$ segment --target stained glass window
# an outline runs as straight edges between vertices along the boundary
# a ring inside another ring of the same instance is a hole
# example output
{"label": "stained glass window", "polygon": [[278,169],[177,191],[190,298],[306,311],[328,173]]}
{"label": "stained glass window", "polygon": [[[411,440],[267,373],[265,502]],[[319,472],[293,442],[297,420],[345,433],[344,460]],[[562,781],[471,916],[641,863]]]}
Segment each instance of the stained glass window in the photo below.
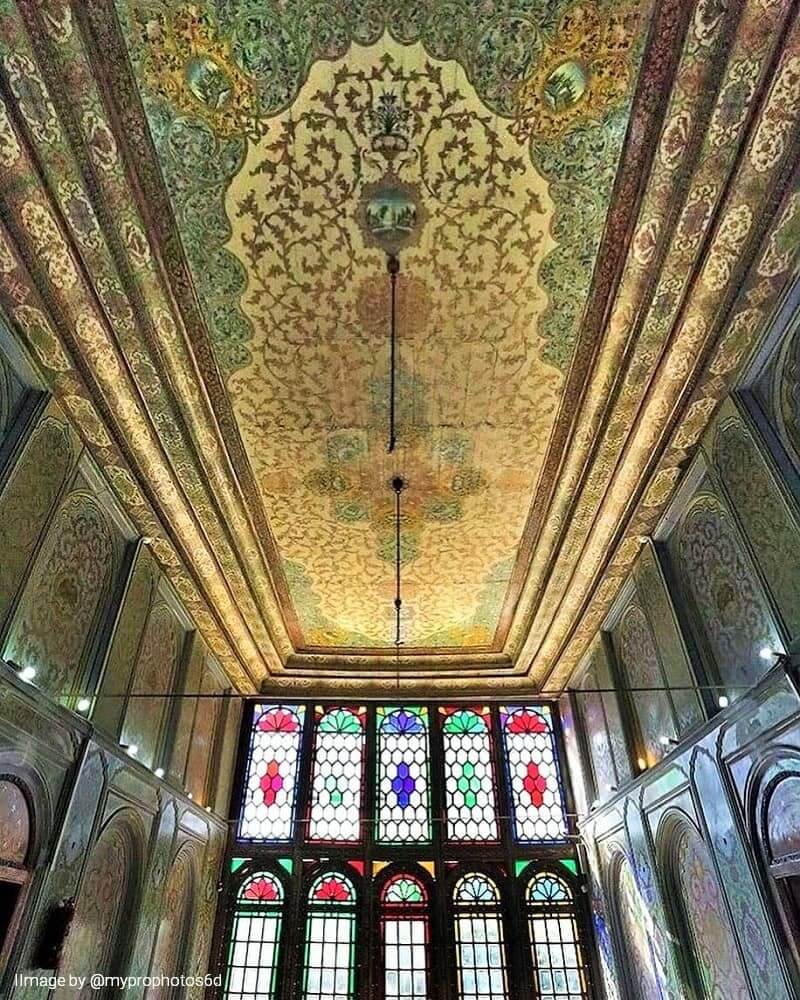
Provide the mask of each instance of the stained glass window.
{"label": "stained glass window", "polygon": [[345,876],[337,872],[327,872],[317,877],[311,885],[308,896],[304,953],[303,1000],[353,1000],[355,992],[356,893],[352,882]]}
{"label": "stained glass window", "polygon": [[427,709],[418,707],[410,708],[378,707],[377,712],[378,741],[377,800],[377,841],[388,844],[429,842],[431,838],[429,784],[429,745]]}
{"label": "stained glass window", "polygon": [[512,800],[512,813],[515,837],[521,843],[554,842],[565,841],[567,833],[550,708],[546,706],[530,707],[511,706],[500,709],[506,764]]}
{"label": "stained glass window", "polygon": [[250,740],[250,749],[239,830],[240,839],[269,842],[286,842],[292,839],[296,799],[297,772],[305,707],[296,705],[256,705]]}
{"label": "stained glass window", "polygon": [[459,1000],[508,1000],[508,989],[504,941],[498,888],[492,880],[482,873],[470,873],[460,878],[455,886],[453,895],[458,987]]}
{"label": "stained glass window", "polygon": [[448,839],[461,842],[498,841],[499,835],[496,811],[495,784],[490,727],[491,720],[488,709],[442,708],[446,804]]}
{"label": "stained glass window", "polygon": [[225,994],[226,1000],[273,1000],[276,995],[279,944],[281,933],[284,892],[280,881],[271,873],[259,872],[247,878],[240,887],[236,897],[228,956]]}
{"label": "stained glass window", "polygon": [[384,951],[384,1000],[428,1000],[429,936],[428,897],[423,883],[413,875],[399,874],[391,878],[384,887],[381,898],[382,906],[382,927]]}
{"label": "stained glass window", "polygon": [[361,838],[361,808],[363,793],[363,757],[365,741],[364,708],[335,707],[326,710],[317,705],[315,744],[308,840],[328,842],[358,842]]}
{"label": "stained glass window", "polygon": [[539,1000],[583,1000],[587,996],[585,970],[579,943],[572,891],[564,879],[552,872],[541,872],[533,877],[528,884],[526,896],[529,932]]}

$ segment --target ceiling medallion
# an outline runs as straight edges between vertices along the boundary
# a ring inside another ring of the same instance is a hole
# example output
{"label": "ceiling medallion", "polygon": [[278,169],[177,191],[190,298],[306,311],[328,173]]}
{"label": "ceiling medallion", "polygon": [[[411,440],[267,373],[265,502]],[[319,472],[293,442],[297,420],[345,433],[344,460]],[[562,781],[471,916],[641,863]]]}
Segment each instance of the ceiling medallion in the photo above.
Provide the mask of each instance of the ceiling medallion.
{"label": "ceiling medallion", "polygon": [[417,185],[406,184],[389,170],[379,182],[364,185],[360,205],[360,225],[367,245],[375,246],[391,256],[396,255],[399,251],[417,243],[426,217]]}

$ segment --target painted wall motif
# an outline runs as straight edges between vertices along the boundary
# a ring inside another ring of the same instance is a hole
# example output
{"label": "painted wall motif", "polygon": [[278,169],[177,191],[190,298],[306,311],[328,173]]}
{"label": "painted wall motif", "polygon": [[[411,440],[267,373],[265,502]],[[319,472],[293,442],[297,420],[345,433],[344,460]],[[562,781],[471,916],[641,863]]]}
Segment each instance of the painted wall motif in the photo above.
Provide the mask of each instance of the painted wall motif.
{"label": "painted wall motif", "polygon": [[769,798],[766,822],[770,860],[774,862],[800,856],[800,776],[788,776],[778,782]]}
{"label": "painted wall motif", "polygon": [[[185,967],[185,960],[188,950],[191,928],[191,919],[199,886],[195,875],[192,848],[184,847],[176,855],[172,863],[163,893],[161,915],[150,968],[153,976],[169,976],[179,974]],[[172,997],[171,987],[162,985],[148,988],[145,995],[148,1000]]]}
{"label": "painted wall motif", "polygon": [[800,636],[800,576],[794,561],[786,553],[800,551],[800,530],[797,519],[779,490],[748,429],[738,416],[729,416],[720,421],[715,440],[714,457],[733,506],[752,545],[755,558],[775,599],[790,634]]}
{"label": "painted wall motif", "polygon": [[627,957],[626,970],[629,981],[636,991],[636,996],[642,1000],[662,1000],[664,995],[655,971],[656,967],[653,950],[653,936],[661,931],[653,925],[652,917],[644,903],[632,869],[627,859],[621,859],[616,862],[615,892],[621,943]]}
{"label": "painted wall motif", "polygon": [[696,830],[687,826],[679,835],[675,851],[675,873],[678,905],[684,914],[688,936],[687,960],[693,961],[693,971],[703,989],[703,996],[711,1000],[724,997],[728,1000],[749,1000],[751,995],[717,877],[708,849]]}
{"label": "painted wall motif", "polygon": [[[91,850],[82,879],[75,913],[63,954],[61,975],[90,977],[93,972],[104,971],[110,975],[115,974],[122,962],[130,914],[135,913],[137,884],[141,872],[133,866],[141,864],[141,845],[135,845],[132,832],[123,819],[117,818],[108,824]],[[55,996],[77,1000],[88,1000],[97,994],[88,984],[81,990],[68,986],[55,992]]]}
{"label": "painted wall motif", "polygon": [[0,864],[5,863],[22,867],[26,862],[30,844],[31,828],[31,816],[25,795],[16,783],[0,778]]}
{"label": "painted wall motif", "polygon": [[652,689],[645,691],[631,691],[629,697],[637,718],[647,760],[651,764],[662,758],[665,749],[660,740],[676,736],[671,704],[662,673],[660,661],[650,623],[640,606],[632,603],[624,613],[613,634],[620,665],[624,675],[626,686],[632,689],[641,688]]}
{"label": "painted wall motif", "polygon": [[743,549],[730,516],[716,497],[706,493],[695,498],[683,518],[672,546],[677,555],[678,569],[696,609],[697,616],[712,652],[721,680],[740,690],[748,687],[765,673],[766,663],[759,655],[762,648],[781,649],[781,642],[760,585]]}
{"label": "painted wall motif", "polygon": [[0,478],[0,552],[2,556],[2,571],[0,575],[0,623],[5,616],[24,578],[35,547],[51,510],[65,482],[76,456],[73,437],[65,424],[54,415],[49,414],[35,428],[22,454],[11,470],[5,483]]}
{"label": "painted wall motif", "polygon": [[70,697],[81,680],[84,658],[91,636],[107,606],[120,563],[122,543],[115,535],[107,517],[93,497],[82,489],[75,489],[64,500],[49,529],[15,616],[4,652],[5,658],[23,667],[35,668],[37,683],[60,700]]}
{"label": "painted wall motif", "polygon": [[166,717],[170,707],[167,697],[143,697],[152,692],[169,693],[172,689],[182,649],[184,634],[169,607],[161,601],[151,609],[141,641],[131,692],[135,696],[129,700],[123,725],[123,743],[138,746],[138,759],[149,766],[154,766]]}

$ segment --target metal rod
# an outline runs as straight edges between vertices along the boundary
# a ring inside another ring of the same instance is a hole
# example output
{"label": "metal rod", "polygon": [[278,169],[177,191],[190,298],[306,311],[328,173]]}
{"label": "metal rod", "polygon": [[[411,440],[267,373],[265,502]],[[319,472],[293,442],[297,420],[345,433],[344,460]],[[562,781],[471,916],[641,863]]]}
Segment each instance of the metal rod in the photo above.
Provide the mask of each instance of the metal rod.
{"label": "metal rod", "polygon": [[395,492],[395,595],[394,603],[395,613],[395,646],[398,651],[401,644],[401,610],[402,606],[401,589],[401,494],[405,484],[401,477],[397,476],[392,481],[392,487]]}
{"label": "metal rod", "polygon": [[388,452],[393,453],[397,445],[396,424],[396,388],[397,337],[396,320],[396,287],[400,264],[399,259],[395,254],[389,254],[387,258],[387,268],[390,278],[390,397],[389,401],[390,417]]}

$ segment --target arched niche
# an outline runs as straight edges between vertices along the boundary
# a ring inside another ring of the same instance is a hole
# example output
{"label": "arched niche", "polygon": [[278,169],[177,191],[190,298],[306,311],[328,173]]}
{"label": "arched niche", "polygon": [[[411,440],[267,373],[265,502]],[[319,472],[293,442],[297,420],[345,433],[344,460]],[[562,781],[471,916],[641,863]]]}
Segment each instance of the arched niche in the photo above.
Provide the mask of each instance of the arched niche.
{"label": "arched niche", "polygon": [[657,839],[657,851],[667,913],[676,954],[687,996],[710,1000],[723,996],[728,1000],[749,1000],[751,991],[722,889],[710,850],[695,824],[685,813],[675,808],[662,817]]}
{"label": "arched niche", "polygon": [[[161,914],[150,966],[150,976],[155,977],[190,975],[192,970],[186,968],[186,963],[191,953],[194,906],[198,885],[196,853],[192,844],[184,844],[179,848],[174,857],[165,882],[161,908]],[[165,999],[172,996],[171,987],[159,984],[149,986],[145,994],[146,1000]]]}
{"label": "arched niche", "polygon": [[16,776],[0,772],[0,968],[12,946],[20,921],[30,882],[35,840],[35,819],[30,795]]}

